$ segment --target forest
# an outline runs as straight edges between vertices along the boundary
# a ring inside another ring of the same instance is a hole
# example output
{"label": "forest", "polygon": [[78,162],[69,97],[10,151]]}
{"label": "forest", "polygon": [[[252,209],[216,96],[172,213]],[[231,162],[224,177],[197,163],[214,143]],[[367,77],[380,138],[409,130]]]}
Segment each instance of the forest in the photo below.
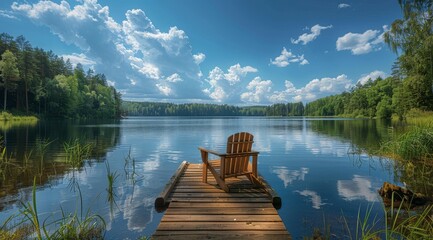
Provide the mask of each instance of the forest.
{"label": "forest", "polygon": [[276,104],[269,106],[241,106],[209,104],[190,103],[186,104],[161,103],[153,102],[133,102],[123,101],[122,108],[126,115],[133,116],[302,116],[304,112],[304,105],[300,102],[298,103]]}
{"label": "forest", "polygon": [[370,79],[366,84],[359,83],[348,92],[326,97],[307,103],[280,103],[267,106],[237,106],[195,103],[180,104],[147,102],[122,102],[120,93],[113,87],[108,85],[104,74],[95,73],[90,69],[85,72],[81,63],[73,67],[70,61],[57,56],[51,51],[35,48],[22,36],[14,38],[6,33],[0,34],[0,105],[4,111],[33,114],[43,117],[74,118],[116,118],[122,115],[145,116],[329,116],[383,118],[397,116],[402,120],[411,109],[426,111],[433,111],[433,18],[429,18],[433,11],[431,1],[417,0],[412,2],[400,1],[403,12],[403,19],[398,19],[393,22],[389,31],[384,33],[384,41],[398,56],[392,70],[392,76],[385,79]]}
{"label": "forest", "polygon": [[80,63],[74,67],[69,60],[65,60],[52,52],[33,47],[23,36],[13,37],[4,32],[0,36],[0,105],[2,110],[11,112],[20,115],[36,115],[41,117],[58,118],[116,118],[120,116],[121,96],[114,87],[108,85],[104,74],[95,73],[90,69],[86,72]]}

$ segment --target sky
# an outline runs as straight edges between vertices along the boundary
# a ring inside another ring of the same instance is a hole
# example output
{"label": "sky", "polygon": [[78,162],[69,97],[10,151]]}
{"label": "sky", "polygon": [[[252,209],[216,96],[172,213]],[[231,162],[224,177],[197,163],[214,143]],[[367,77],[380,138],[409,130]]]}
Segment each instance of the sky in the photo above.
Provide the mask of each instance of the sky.
{"label": "sky", "polygon": [[207,103],[241,105],[268,105],[276,103],[299,102],[307,103],[323,97],[349,91],[358,83],[363,84],[369,79],[386,78],[391,74],[391,68],[397,57],[383,41],[383,33],[388,31],[393,21],[403,16],[397,0],[271,0],[62,0],[45,1],[39,0],[0,0],[0,31],[16,37],[22,35],[35,47],[51,50],[57,55],[69,60],[74,64],[81,63],[85,69],[92,69],[97,73],[105,74],[109,83],[121,92],[123,100],[186,103]]}

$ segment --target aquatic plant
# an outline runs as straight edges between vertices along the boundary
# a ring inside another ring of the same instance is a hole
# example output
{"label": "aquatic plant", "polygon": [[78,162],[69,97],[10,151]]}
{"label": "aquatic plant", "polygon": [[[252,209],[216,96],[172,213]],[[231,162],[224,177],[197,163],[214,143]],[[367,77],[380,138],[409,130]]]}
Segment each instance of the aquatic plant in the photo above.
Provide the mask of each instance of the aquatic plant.
{"label": "aquatic plant", "polygon": [[118,206],[117,205],[115,201],[116,194],[114,190],[114,185],[119,175],[117,172],[118,171],[112,172],[111,171],[110,166],[108,161],[105,162],[107,171],[107,177],[108,185],[106,191],[107,189],[107,200],[109,204],[110,202],[110,209],[112,214],[114,207],[114,205]]}
{"label": "aquatic plant", "polygon": [[93,144],[91,143],[83,143],[78,139],[74,139],[64,143],[64,150],[66,154],[66,161],[72,168],[76,169],[81,167],[85,159],[88,159],[93,149]]}
{"label": "aquatic plant", "polygon": [[[38,213],[36,195],[36,176],[34,179],[32,193],[32,201],[27,203],[22,203],[23,208],[18,215],[13,215],[4,222],[0,228],[0,239],[25,239],[30,237],[34,237],[39,240],[44,239],[103,239],[106,226],[104,219],[99,215],[95,214],[91,214],[90,210],[83,216],[82,201],[82,196],[78,186],[80,202],[79,207],[74,213],[67,214],[62,210],[62,217],[49,223],[50,217],[48,217],[41,222]],[[18,219],[18,223],[12,225],[10,224],[14,219]]]}
{"label": "aquatic plant", "polygon": [[382,219],[377,215],[371,216],[373,205],[367,207],[363,216],[361,216],[361,208],[359,209],[354,233],[351,229],[345,217],[343,217],[346,231],[349,239],[428,239],[433,231],[433,217],[431,214],[433,210],[433,205],[429,205],[420,211],[411,210],[409,205],[403,201],[398,206],[394,206],[394,192],[392,198],[392,204],[390,208],[384,207],[384,214]]}
{"label": "aquatic plant", "polygon": [[396,159],[409,160],[414,160],[433,159],[433,127],[420,127],[416,126],[412,127],[404,133],[396,136],[391,140],[382,144],[381,148],[381,152],[385,155],[392,155],[390,156]]}
{"label": "aquatic plant", "polygon": [[[124,170],[126,179],[130,179],[133,185],[134,184],[136,183],[136,179],[135,178],[137,174],[136,171],[136,162],[135,158],[131,156],[131,148],[129,148],[128,154],[125,158]],[[129,171],[130,169],[131,171],[131,172]]]}
{"label": "aquatic plant", "polygon": [[47,233],[43,227],[44,226],[41,226],[37,210],[36,201],[36,176],[34,179],[32,193],[32,202],[30,203],[22,203],[24,209],[19,212],[30,222],[30,223],[33,227],[38,239],[42,239],[43,234],[42,234],[44,229],[45,235],[47,235]]}

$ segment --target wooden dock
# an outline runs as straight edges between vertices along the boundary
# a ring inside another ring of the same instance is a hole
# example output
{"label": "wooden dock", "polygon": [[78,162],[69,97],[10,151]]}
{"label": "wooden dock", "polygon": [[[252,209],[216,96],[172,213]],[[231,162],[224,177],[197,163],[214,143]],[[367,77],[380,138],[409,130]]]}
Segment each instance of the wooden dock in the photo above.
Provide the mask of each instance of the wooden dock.
{"label": "wooden dock", "polygon": [[208,183],[202,183],[202,164],[189,164],[184,162],[172,178],[160,197],[154,204],[170,203],[152,239],[235,239],[290,239],[290,235],[287,230],[273,205],[273,199],[265,189],[251,184],[246,177],[233,178],[228,182],[232,184],[230,194],[219,188],[211,174],[208,174]]}

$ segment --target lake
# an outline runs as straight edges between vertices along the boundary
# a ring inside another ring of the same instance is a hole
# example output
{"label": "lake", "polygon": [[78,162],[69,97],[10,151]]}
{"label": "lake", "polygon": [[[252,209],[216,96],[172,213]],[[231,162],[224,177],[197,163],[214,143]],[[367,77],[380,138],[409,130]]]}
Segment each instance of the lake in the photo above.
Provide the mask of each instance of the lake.
{"label": "lake", "polygon": [[[88,211],[101,215],[107,223],[106,239],[136,239],[142,236],[150,236],[156,229],[163,215],[154,209],[154,201],[181,162],[185,160],[194,163],[201,163],[198,146],[224,151],[228,135],[245,130],[255,136],[254,149],[260,152],[258,164],[259,172],[282,197],[282,206],[278,212],[295,240],[305,236],[311,236],[315,227],[323,228],[325,224],[331,226],[331,231],[343,235],[344,223],[342,216],[351,224],[355,224],[359,209],[363,212],[368,208],[372,207],[372,214],[383,214],[382,201],[377,191],[385,181],[401,185],[412,182],[410,176],[391,160],[367,155],[362,149],[373,151],[396,130],[388,123],[371,120],[327,118],[276,118],[254,117],[131,117],[126,119],[109,121],[42,121],[33,126],[11,126],[1,129],[6,152],[10,159],[1,172],[0,199],[0,221],[19,211],[21,204],[31,201],[33,180],[36,175],[37,188],[36,195],[38,211],[41,219],[59,219],[61,212]],[[65,162],[64,143],[78,138],[93,144],[94,148],[90,159],[82,166],[73,171]],[[107,171],[115,174],[113,201],[109,201]],[[80,194],[83,201],[80,207]]]}

